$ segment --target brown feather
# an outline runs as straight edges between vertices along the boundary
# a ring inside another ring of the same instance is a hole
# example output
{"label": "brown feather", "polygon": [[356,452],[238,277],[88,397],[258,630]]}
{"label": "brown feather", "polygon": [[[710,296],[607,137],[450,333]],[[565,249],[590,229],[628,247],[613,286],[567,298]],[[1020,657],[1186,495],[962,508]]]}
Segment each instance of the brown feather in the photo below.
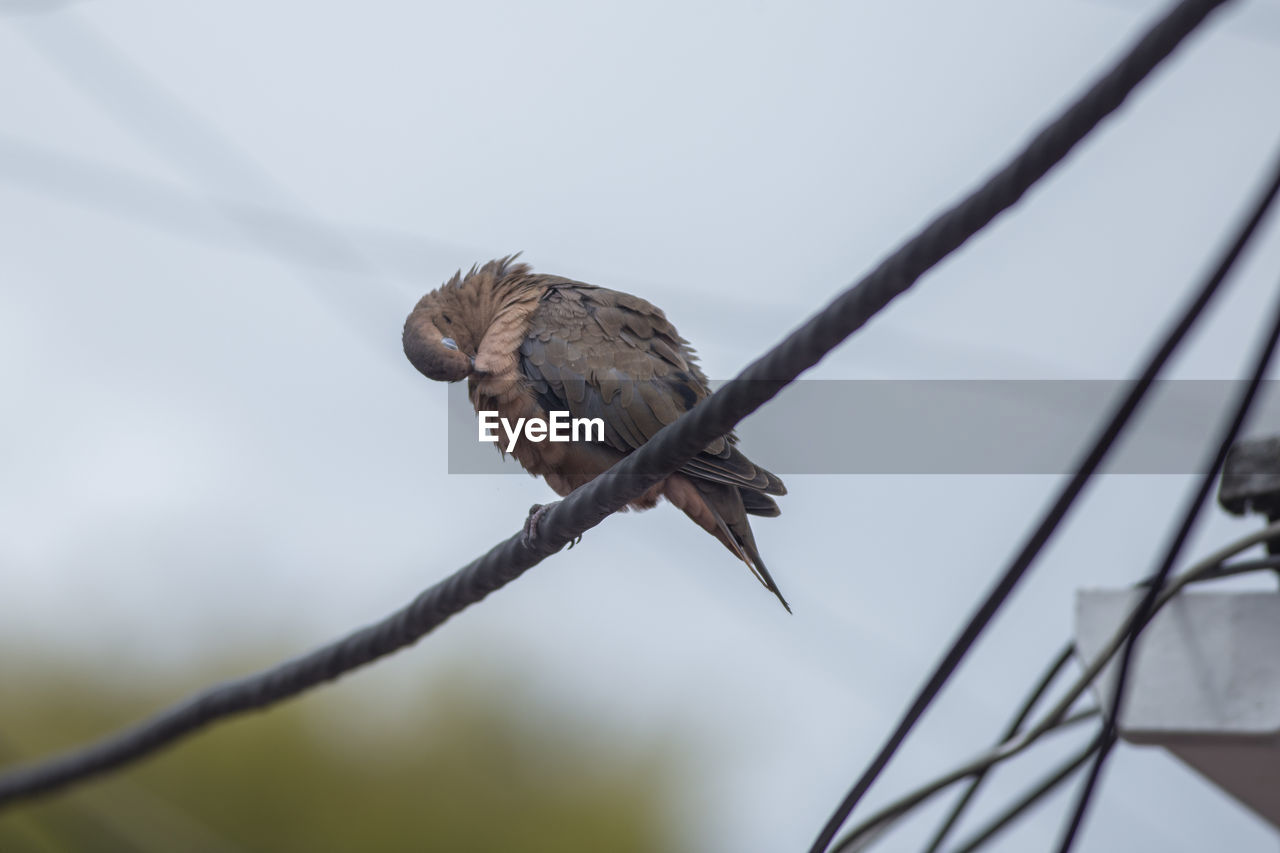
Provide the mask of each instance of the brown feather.
{"label": "brown feather", "polygon": [[[429,378],[453,381],[466,377],[471,401],[477,410],[494,410],[513,424],[517,418],[545,418],[550,411],[568,411],[573,418],[600,418],[604,425],[604,441],[572,443],[517,441],[511,455],[532,475],[542,476],[561,497],[599,475],[711,393],[694,352],[659,309],[639,297],[550,275],[535,274],[511,255],[458,275],[422,298],[406,322],[404,344],[411,362]],[[781,479],[753,463],[738,450],[732,433],[709,444],[702,453],[628,506],[646,510],[664,496],[726,547],[790,610],[759,555],[746,515],[775,516],[780,511],[770,495],[786,494]]]}

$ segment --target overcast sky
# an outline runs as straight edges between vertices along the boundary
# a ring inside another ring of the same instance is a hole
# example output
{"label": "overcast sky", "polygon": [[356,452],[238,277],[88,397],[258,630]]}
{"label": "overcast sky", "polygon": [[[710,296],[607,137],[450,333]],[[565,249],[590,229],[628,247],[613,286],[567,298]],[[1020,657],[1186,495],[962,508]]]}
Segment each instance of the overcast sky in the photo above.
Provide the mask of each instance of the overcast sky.
{"label": "overcast sky", "polygon": [[[551,490],[529,477],[447,474],[444,386],[428,383],[402,358],[399,329],[416,299],[460,268],[520,249],[537,269],[637,293],[663,308],[715,377],[729,377],[998,165],[1131,39],[1163,4],[1126,0],[845,3],[252,3],[0,2],[0,278],[0,641],[84,661],[109,653],[127,669],[164,674],[266,645],[299,652],[382,615],[511,533]],[[759,853],[806,848],[1059,481],[1055,476],[791,475],[781,517],[754,523],[761,552],[796,612],[789,617],[726,551],[670,507],[617,517],[400,657],[352,678],[373,693],[463,666],[497,684],[517,671],[560,704],[633,738],[675,730],[703,747],[686,821],[698,848]],[[1257,0],[1216,16],[1063,166],[985,233],[932,273],[812,372],[827,379],[1127,378],[1218,246],[1280,143],[1280,6]],[[1185,476],[1111,476],[1099,481],[868,800],[877,804],[985,747],[1045,661],[1070,635],[1076,589],[1126,584],[1144,573],[1191,481]],[[1079,850],[1276,850],[1274,831],[1164,753],[1122,745],[1115,753]],[[1280,222],[1272,222],[1172,370],[1179,378],[1236,378],[1280,275]],[[784,440],[836,447],[859,441],[857,414],[824,420],[805,408]],[[1006,836],[998,850],[1045,849],[1058,834],[1066,796]],[[1189,548],[1193,556],[1255,527],[1213,510]],[[1006,795],[1050,765],[1033,756],[991,786]],[[888,846],[904,850],[932,826],[924,820]]]}

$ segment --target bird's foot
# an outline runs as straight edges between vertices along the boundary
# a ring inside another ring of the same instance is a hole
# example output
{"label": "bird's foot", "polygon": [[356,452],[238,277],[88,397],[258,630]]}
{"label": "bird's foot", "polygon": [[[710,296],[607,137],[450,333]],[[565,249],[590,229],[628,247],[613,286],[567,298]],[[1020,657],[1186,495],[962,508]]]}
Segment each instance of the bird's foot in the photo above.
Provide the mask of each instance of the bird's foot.
{"label": "bird's foot", "polygon": [[542,517],[554,504],[536,504],[532,505],[523,526],[522,539],[525,546],[532,549],[539,538],[538,531],[538,524]]}
{"label": "bird's foot", "polygon": [[538,537],[537,528],[538,523],[549,505],[535,504],[531,506],[523,526],[522,537],[523,542],[527,547],[531,547]]}
{"label": "bird's foot", "polygon": [[[539,540],[538,525],[543,515],[559,502],[547,504],[534,504],[530,509],[524,524],[522,534],[523,544],[527,547],[533,549]],[[569,543],[570,549],[582,540],[582,535],[580,534]]]}

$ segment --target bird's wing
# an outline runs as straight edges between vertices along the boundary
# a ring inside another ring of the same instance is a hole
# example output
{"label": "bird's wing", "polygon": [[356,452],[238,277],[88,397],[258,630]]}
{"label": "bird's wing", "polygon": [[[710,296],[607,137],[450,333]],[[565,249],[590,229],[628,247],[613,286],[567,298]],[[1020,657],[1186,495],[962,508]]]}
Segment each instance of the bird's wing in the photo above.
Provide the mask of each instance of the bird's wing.
{"label": "bird's wing", "polygon": [[[600,418],[604,425],[604,444],[621,453],[631,453],[711,392],[692,351],[659,309],[637,296],[567,281],[549,286],[533,315],[530,329],[519,350],[519,369],[544,410],[568,411],[573,418]],[[779,478],[749,461],[735,446],[732,434],[711,444],[680,470],[689,477],[743,488],[755,493],[748,510],[759,515],[776,515],[777,507],[766,494],[782,495],[786,492]]]}

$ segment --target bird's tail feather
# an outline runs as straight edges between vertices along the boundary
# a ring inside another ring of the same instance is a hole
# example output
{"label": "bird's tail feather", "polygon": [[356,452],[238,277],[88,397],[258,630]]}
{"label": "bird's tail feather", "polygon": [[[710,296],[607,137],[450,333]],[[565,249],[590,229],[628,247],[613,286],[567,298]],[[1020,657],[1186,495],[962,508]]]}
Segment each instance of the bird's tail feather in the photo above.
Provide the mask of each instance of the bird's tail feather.
{"label": "bird's tail feather", "polygon": [[756,547],[753,534],[747,519],[743,499],[737,488],[720,484],[704,484],[698,481],[695,485],[711,512],[719,529],[719,538],[730,550],[744,562],[764,587],[775,595],[788,613],[793,612],[771,576]]}

